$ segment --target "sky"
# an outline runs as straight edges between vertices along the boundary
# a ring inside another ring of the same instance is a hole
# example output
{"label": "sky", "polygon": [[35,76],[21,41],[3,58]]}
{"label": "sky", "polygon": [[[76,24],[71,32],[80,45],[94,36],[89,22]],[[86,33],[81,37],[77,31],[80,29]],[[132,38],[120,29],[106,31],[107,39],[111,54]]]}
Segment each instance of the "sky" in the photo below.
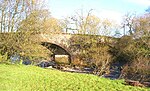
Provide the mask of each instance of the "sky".
{"label": "sky", "polygon": [[68,17],[76,14],[75,13],[75,12],[79,12],[82,8],[84,11],[84,13],[86,13],[91,9],[93,9],[92,13],[97,16],[101,18],[107,18],[114,21],[119,23],[124,15],[129,12],[133,12],[137,14],[141,14],[145,12],[145,11],[150,5],[150,0],[47,0],[48,7],[50,10],[52,16],[59,19],[64,19],[62,18]]}

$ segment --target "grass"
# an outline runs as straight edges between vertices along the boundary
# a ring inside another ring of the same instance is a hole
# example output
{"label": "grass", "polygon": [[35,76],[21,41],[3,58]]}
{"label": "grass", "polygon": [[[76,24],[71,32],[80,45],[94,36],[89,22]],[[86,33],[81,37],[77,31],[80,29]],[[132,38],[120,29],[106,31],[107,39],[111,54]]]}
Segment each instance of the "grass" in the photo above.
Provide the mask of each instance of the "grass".
{"label": "grass", "polygon": [[92,75],[87,74],[83,74],[73,73],[63,72],[56,70],[45,69],[33,66],[14,65],[2,64],[0,64],[0,91],[150,91],[150,88],[145,88],[128,86],[123,84],[125,82],[122,80],[111,80],[107,79]]}

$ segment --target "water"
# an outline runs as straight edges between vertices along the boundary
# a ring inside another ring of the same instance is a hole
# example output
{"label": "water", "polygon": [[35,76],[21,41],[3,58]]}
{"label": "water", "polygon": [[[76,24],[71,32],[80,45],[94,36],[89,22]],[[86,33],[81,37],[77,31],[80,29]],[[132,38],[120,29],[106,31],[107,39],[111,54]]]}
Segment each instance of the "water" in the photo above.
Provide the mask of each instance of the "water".
{"label": "water", "polygon": [[112,64],[110,68],[110,73],[108,74],[104,74],[102,77],[113,79],[118,79],[120,77],[121,73],[122,67],[124,64],[119,62],[115,62],[117,63]]}

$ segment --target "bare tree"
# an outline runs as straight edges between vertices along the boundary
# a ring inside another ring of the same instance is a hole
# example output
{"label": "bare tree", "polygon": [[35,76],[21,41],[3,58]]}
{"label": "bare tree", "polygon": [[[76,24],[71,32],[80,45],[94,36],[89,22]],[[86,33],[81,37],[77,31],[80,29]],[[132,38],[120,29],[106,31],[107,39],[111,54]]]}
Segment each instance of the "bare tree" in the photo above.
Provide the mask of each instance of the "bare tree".
{"label": "bare tree", "polygon": [[[9,56],[15,54],[15,53],[28,56],[35,55],[34,53],[36,53],[37,54],[42,52],[40,51],[44,49],[39,45],[37,41],[33,41],[31,38],[31,34],[33,33],[27,32],[25,31],[29,30],[32,31],[36,30],[40,30],[42,26],[41,27],[39,22],[42,20],[42,21],[46,20],[46,15],[47,11],[42,9],[44,6],[42,5],[44,0],[0,0],[0,54],[4,55],[2,54],[8,53]],[[38,49],[41,48],[43,49]],[[44,17],[43,15],[44,13]]]}
{"label": "bare tree", "polygon": [[[134,19],[136,15],[132,13],[127,13],[124,17],[123,19],[122,28],[124,28],[124,34],[125,36],[127,32],[128,33],[131,35],[133,34],[135,30],[134,27]],[[128,30],[127,31],[127,29],[128,29]]]}
{"label": "bare tree", "polygon": [[42,6],[41,2],[43,1],[40,0],[1,0],[0,3],[0,28],[1,29],[0,32],[12,32],[17,31],[18,26],[21,21],[26,18],[27,18],[28,15],[35,10],[37,10],[41,8]]}

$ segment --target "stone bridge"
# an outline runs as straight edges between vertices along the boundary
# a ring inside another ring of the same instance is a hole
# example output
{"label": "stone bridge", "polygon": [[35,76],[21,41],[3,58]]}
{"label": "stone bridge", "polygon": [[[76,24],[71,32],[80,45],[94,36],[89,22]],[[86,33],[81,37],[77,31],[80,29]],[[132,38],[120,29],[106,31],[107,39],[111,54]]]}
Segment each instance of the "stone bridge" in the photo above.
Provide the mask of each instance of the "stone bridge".
{"label": "stone bridge", "polygon": [[38,34],[38,36],[36,36],[38,40],[39,41],[44,43],[48,43],[56,45],[60,47],[69,52],[69,49],[68,49],[70,46],[70,40],[72,36],[71,34],[66,34],[59,33],[55,34]]}
{"label": "stone bridge", "polygon": [[[71,59],[72,55],[70,49],[69,50],[70,45],[70,41],[73,35],[72,34],[58,33],[53,33],[49,34],[39,34],[34,36],[34,39],[38,39],[36,40],[39,41],[43,44],[42,45],[47,47],[48,48],[52,48],[54,50],[56,51],[53,51],[55,55],[69,55],[69,60],[71,63],[72,57]],[[58,50],[55,50],[56,49]]]}
{"label": "stone bridge", "polygon": [[[41,42],[43,46],[46,46],[49,50],[49,48],[56,49],[58,50],[54,51],[53,50],[54,55],[69,55],[69,60],[71,63],[72,59],[72,58],[74,54],[72,53],[70,48],[72,47],[70,46],[73,46],[71,42],[71,40],[73,37],[74,36],[79,37],[76,35],[72,34],[58,33],[52,33],[48,34],[38,34],[34,36],[34,39],[38,39],[36,40]],[[102,37],[98,36],[98,38],[102,41],[104,41]]]}

